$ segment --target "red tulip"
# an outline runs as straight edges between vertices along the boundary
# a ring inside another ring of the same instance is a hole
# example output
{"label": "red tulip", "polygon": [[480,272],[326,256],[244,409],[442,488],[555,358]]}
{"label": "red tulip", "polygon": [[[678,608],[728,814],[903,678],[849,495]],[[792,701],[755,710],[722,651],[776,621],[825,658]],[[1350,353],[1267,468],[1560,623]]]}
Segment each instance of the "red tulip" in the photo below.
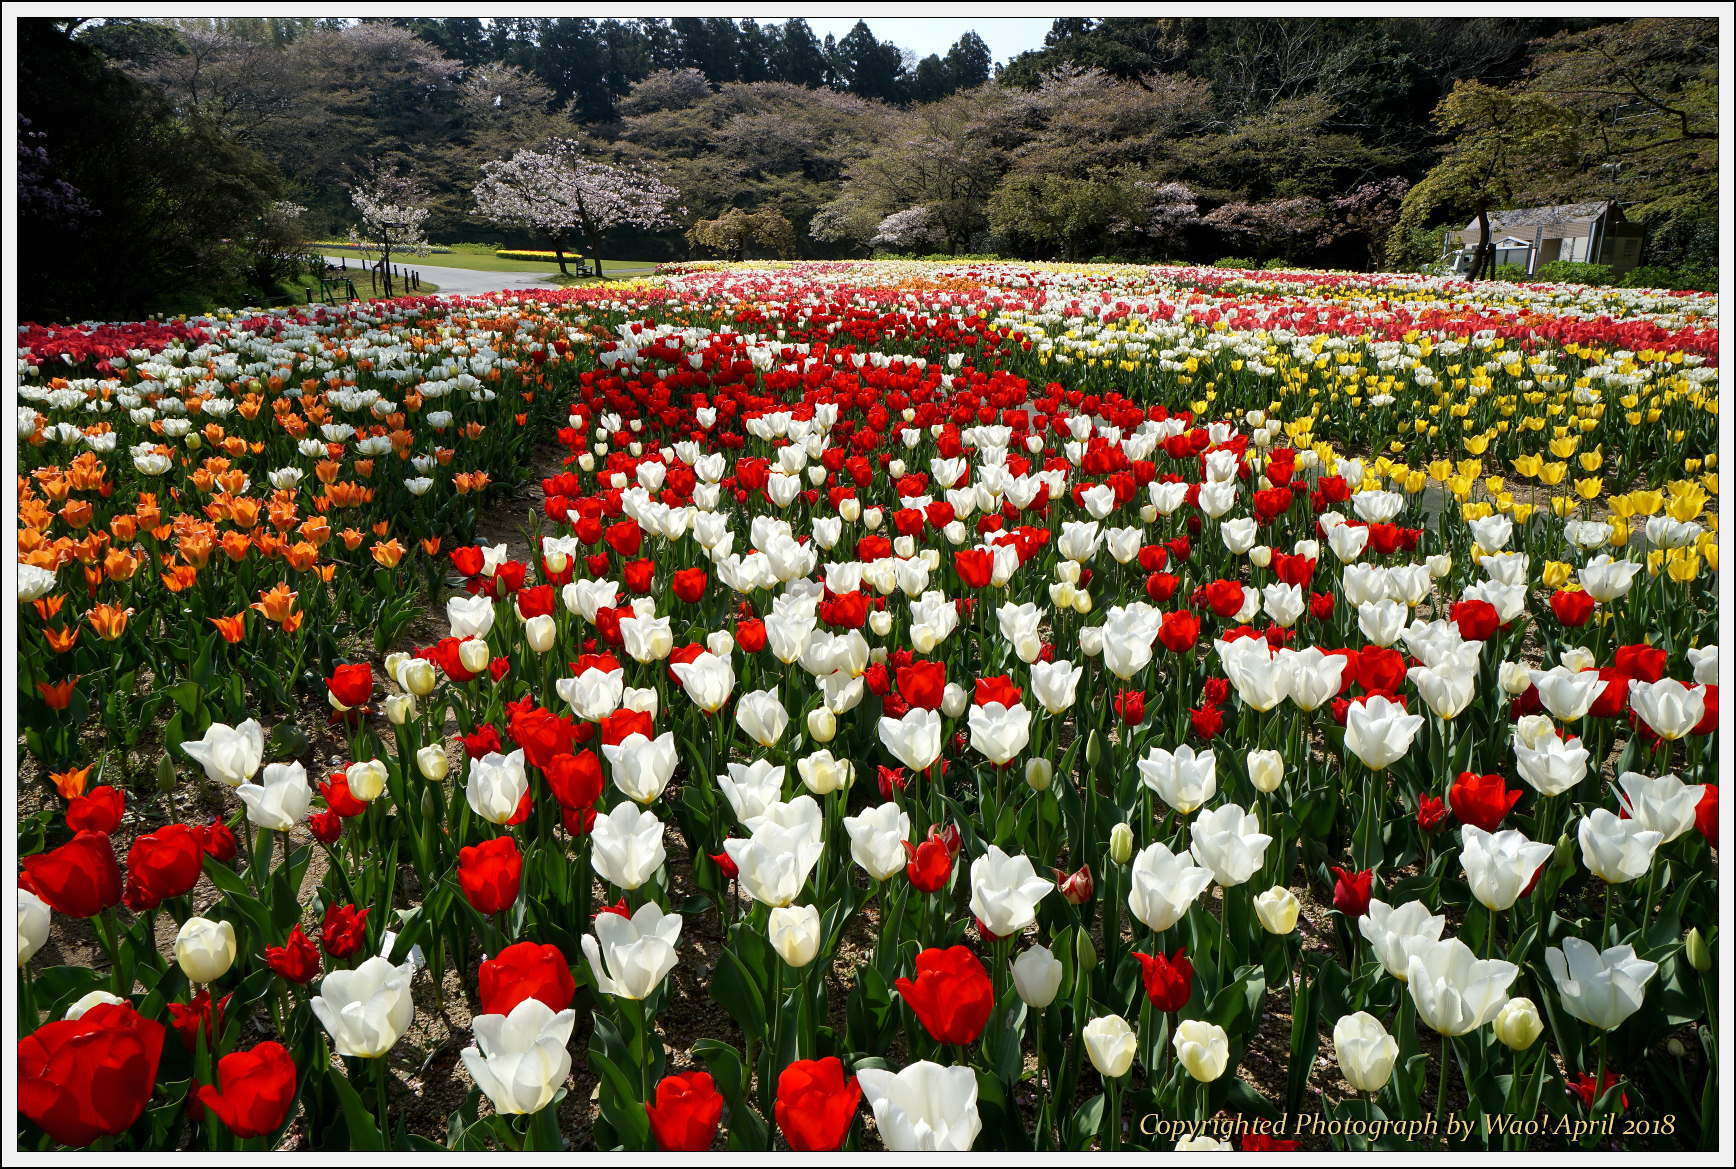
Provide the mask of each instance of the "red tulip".
{"label": "red tulip", "polygon": [[1596,601],[1587,593],[1582,590],[1558,590],[1549,597],[1549,604],[1556,617],[1564,626],[1573,627],[1583,626],[1590,618],[1596,607]]}
{"label": "red tulip", "polygon": [[708,581],[707,575],[703,569],[698,567],[691,567],[675,572],[671,579],[671,589],[680,600],[689,604],[697,602],[704,594]]}
{"label": "red tulip", "polygon": [[183,824],[170,824],[137,839],[128,853],[125,902],[136,914],[154,909],[164,901],[190,892],[201,874],[204,857],[202,830]]}
{"label": "red tulip", "polygon": [[1458,601],[1449,607],[1449,617],[1458,627],[1461,637],[1466,640],[1488,641],[1500,625],[1498,612],[1491,603],[1478,599]]}
{"label": "red tulip", "polygon": [[1454,816],[1462,823],[1475,826],[1487,832],[1495,832],[1504,818],[1512,809],[1524,793],[1520,789],[1508,790],[1502,777],[1496,774],[1479,775],[1471,772],[1462,772],[1448,790],[1447,801]]}
{"label": "red tulip", "polygon": [[318,975],[321,963],[318,950],[302,929],[300,924],[293,926],[283,946],[267,946],[264,951],[264,959],[269,969],[286,980],[298,984],[306,984]]}
{"label": "red tulip", "polygon": [[329,809],[310,814],[307,820],[309,831],[319,843],[329,846],[341,837],[343,821],[338,813]]}
{"label": "red tulip", "polygon": [[946,949],[930,948],[920,951],[915,960],[916,979],[899,978],[895,985],[932,1038],[939,1042],[965,1045],[974,1042],[982,1033],[994,1006],[992,980],[975,954],[966,946],[956,945]]}
{"label": "red tulip", "polygon": [[352,956],[362,948],[365,940],[365,921],[371,909],[357,910],[354,905],[342,905],[332,904],[327,907],[321,926],[321,944],[330,956],[341,959]]}
{"label": "red tulip", "polygon": [[1019,703],[1022,698],[1022,689],[1012,682],[1009,674],[976,679],[973,697],[973,705],[980,706],[996,703],[1009,708]]}
{"label": "red tulip", "polygon": [[125,796],[120,790],[103,784],[70,801],[65,812],[66,826],[75,833],[85,831],[112,834],[120,825],[125,810]]}
{"label": "red tulip", "polygon": [[1138,726],[1143,722],[1145,715],[1146,697],[1144,691],[1134,690],[1118,691],[1112,701],[1112,706],[1115,712],[1127,726]]}
{"label": "red tulip", "polygon": [[1718,842],[1718,784],[1709,783],[1704,786],[1704,792],[1696,808],[1695,827],[1709,845],[1715,848]]}
{"label": "red tulip", "polygon": [[474,908],[485,916],[491,916],[507,909],[518,899],[524,861],[512,836],[501,836],[459,850],[458,879],[461,890]]}
{"label": "red tulip", "polygon": [[1094,881],[1089,865],[1083,865],[1074,873],[1068,874],[1061,870],[1055,870],[1056,885],[1065,900],[1074,905],[1080,905],[1090,900],[1094,891]]}
{"label": "red tulip", "polygon": [[659,1082],[655,1091],[655,1103],[647,1102],[645,1106],[654,1138],[659,1148],[665,1151],[706,1151],[712,1146],[719,1124],[724,1102],[709,1073],[698,1071],[668,1076]]}
{"label": "red tulip", "polygon": [[827,1152],[838,1149],[848,1134],[861,1100],[861,1090],[855,1076],[845,1077],[841,1061],[836,1056],[813,1060],[798,1060],[785,1067],[779,1075],[774,1113],[778,1127],[793,1151]]}
{"label": "red tulip", "polygon": [[1331,870],[1336,877],[1333,896],[1334,907],[1352,919],[1366,915],[1372,894],[1373,871],[1367,870],[1354,872],[1332,865]]}
{"label": "red tulip", "polygon": [[603,793],[604,779],[601,764],[597,755],[588,749],[572,754],[556,755],[547,760],[542,769],[551,791],[557,801],[563,808],[578,809],[592,808]]}
{"label": "red tulip", "polygon": [[224,864],[232,862],[238,852],[238,843],[232,829],[219,817],[214,817],[212,822],[201,829],[203,850],[207,856]]}
{"label": "red tulip", "polygon": [[941,705],[946,685],[945,663],[930,661],[916,661],[897,668],[896,675],[898,694],[911,707],[938,711]]}
{"label": "red tulip", "polygon": [[1417,822],[1420,829],[1425,832],[1433,833],[1444,827],[1449,813],[1445,800],[1425,794],[1420,796],[1417,813]]}
{"label": "red tulip", "polygon": [[1158,641],[1171,652],[1180,653],[1192,650],[1198,642],[1200,627],[1199,617],[1189,609],[1163,614],[1158,634]]}
{"label": "red tulip", "polygon": [[207,988],[201,988],[187,1004],[172,1002],[167,1004],[171,1024],[182,1046],[191,1053],[198,1045],[200,1031],[203,1031],[207,1048],[215,1049],[218,1036],[222,1034],[224,1014],[232,996],[226,995],[220,1000],[214,1000]]}
{"label": "red tulip", "polygon": [[946,884],[952,872],[953,855],[937,832],[931,829],[929,838],[918,845],[912,845],[907,841],[904,845],[908,860],[906,873],[913,887],[924,893],[934,893]]}
{"label": "red tulip", "polygon": [[143,1018],[130,1004],[101,1003],[87,1010],[79,1019],[50,1022],[19,1041],[17,1057],[18,1110],[62,1145],[82,1149],[102,1137],[121,1133],[139,1119],[152,1093],[167,1029],[160,1023]]}
{"label": "red tulip", "polygon": [[499,954],[481,964],[477,975],[482,1014],[507,1015],[523,1001],[534,997],[556,1012],[566,1009],[571,1003],[576,992],[576,985],[565,957],[555,945],[523,941],[504,948]]}
{"label": "red tulip", "polygon": [[955,570],[965,586],[971,588],[982,588],[987,586],[992,576],[994,553],[984,549],[967,549],[956,552],[953,557]]}
{"label": "red tulip", "polygon": [[1166,1012],[1178,1011],[1187,1004],[1191,997],[1194,972],[1191,962],[1185,955],[1185,949],[1179,949],[1172,955],[1148,955],[1137,951],[1134,955],[1140,964],[1143,985],[1148,998],[1156,1009]]}
{"label": "red tulip", "polygon": [[67,916],[89,918],[122,900],[121,874],[108,835],[84,830],[56,849],[22,858],[23,873],[19,884],[35,893],[57,913]]}
{"label": "red tulip", "polygon": [[216,1064],[217,1086],[202,1084],[197,1087],[196,1100],[216,1116],[235,1136],[246,1139],[269,1135],[282,1127],[294,1101],[296,1090],[296,1068],[287,1049],[276,1041],[266,1040],[246,1051],[239,1051],[223,1056]]}
{"label": "red tulip", "polygon": [[1613,656],[1613,665],[1615,669],[1634,679],[1647,682],[1658,682],[1664,675],[1668,661],[1667,653],[1659,648],[1641,643],[1622,646],[1616,649]]}

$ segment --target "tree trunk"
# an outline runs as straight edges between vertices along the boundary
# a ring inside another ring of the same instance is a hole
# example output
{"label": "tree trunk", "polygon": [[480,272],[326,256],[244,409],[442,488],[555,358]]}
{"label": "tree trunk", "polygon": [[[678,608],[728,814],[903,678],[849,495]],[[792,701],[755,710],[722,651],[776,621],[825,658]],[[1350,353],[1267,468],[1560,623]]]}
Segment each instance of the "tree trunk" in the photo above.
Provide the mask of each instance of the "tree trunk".
{"label": "tree trunk", "polygon": [[1491,229],[1487,205],[1479,207],[1477,215],[1480,232],[1480,237],[1472,267],[1467,279],[1474,282],[1487,274],[1494,251],[1491,236]]}
{"label": "tree trunk", "polygon": [[568,272],[567,263],[562,244],[558,239],[553,241],[553,249],[555,253],[560,271],[562,276],[568,276]]}

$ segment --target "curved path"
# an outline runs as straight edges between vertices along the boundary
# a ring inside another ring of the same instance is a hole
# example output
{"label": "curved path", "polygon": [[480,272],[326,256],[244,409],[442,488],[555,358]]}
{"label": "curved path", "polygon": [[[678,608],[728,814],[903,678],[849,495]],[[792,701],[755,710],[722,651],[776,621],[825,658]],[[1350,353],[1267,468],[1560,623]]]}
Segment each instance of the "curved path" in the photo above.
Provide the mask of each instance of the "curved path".
{"label": "curved path", "polygon": [[[407,265],[395,260],[394,267],[408,267],[419,271],[424,279],[437,286],[441,294],[471,295],[505,290],[546,289],[554,287],[543,273],[486,271],[421,264],[414,256]],[[365,266],[357,256],[347,256],[351,272],[361,268],[361,274],[365,279]],[[330,264],[341,264],[346,258],[328,255],[323,258]]]}

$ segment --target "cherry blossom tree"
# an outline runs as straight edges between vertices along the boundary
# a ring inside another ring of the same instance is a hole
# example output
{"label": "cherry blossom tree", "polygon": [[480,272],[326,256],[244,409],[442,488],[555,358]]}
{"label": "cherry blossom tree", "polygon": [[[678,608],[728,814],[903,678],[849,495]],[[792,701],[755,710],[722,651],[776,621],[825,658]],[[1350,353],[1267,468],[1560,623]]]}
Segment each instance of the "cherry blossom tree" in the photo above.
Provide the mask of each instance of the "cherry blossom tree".
{"label": "cherry blossom tree", "polygon": [[924,245],[937,246],[944,240],[945,232],[939,217],[932,206],[922,205],[895,212],[884,217],[870,242],[875,246],[906,250]]}
{"label": "cherry blossom tree", "polygon": [[588,157],[583,144],[571,139],[553,139],[539,148],[521,149],[509,158],[485,163],[473,194],[477,213],[493,223],[537,232],[550,240],[563,274],[567,273],[566,252],[579,241],[590,252],[595,275],[602,276],[603,236],[611,229],[624,226],[653,230],[671,225],[680,210],[677,191],[651,174]]}
{"label": "cherry blossom tree", "polygon": [[351,199],[361,218],[361,225],[350,228],[349,239],[370,260],[376,254],[386,296],[392,296],[391,263],[393,253],[426,254],[429,245],[424,233],[424,224],[429,214],[427,191],[417,178],[393,164],[375,163],[368,167],[357,184],[350,191]]}

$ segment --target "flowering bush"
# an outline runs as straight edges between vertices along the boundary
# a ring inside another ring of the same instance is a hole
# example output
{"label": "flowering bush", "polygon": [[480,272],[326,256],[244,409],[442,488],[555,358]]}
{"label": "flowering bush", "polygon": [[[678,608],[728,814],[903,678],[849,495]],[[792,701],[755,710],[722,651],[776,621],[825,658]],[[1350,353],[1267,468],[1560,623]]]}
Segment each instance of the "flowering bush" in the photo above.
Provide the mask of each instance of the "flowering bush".
{"label": "flowering bush", "polygon": [[[906,264],[676,265],[648,283],[198,320],[96,349],[23,353],[19,422],[21,718],[41,813],[21,824],[19,1113],[23,1145],[355,1149],[1085,1149],[1706,1146],[1718,1123],[1711,951],[1717,898],[1716,301],[1702,296],[1292,272]],[[475,538],[493,489],[524,474],[540,439],[551,448],[524,543]],[[430,1127],[412,1117],[456,996],[461,1096]],[[129,762],[160,742],[168,780],[233,798],[215,821],[186,823]],[[291,730],[308,697],[328,712],[342,759],[329,766]],[[98,958],[50,966],[76,922],[90,921]],[[696,1026],[692,987],[718,1008]],[[438,627],[411,625],[430,597]]]}

